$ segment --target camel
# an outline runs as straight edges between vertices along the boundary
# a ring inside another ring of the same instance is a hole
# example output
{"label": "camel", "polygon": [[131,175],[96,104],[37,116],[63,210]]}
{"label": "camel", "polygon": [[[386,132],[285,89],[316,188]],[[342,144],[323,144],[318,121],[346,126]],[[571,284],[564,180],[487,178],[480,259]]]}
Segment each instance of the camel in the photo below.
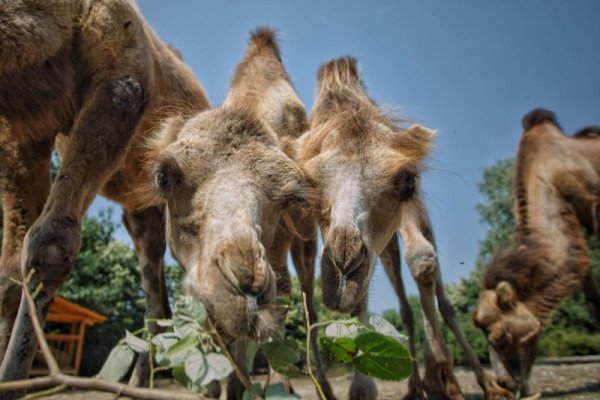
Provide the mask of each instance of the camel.
{"label": "camel", "polygon": [[[304,107],[293,88],[283,65],[274,31],[261,27],[251,35],[245,56],[236,68],[228,95],[221,107],[202,112],[186,121],[172,120],[154,140],[168,142],[157,158],[152,168],[156,177],[156,199],[166,202],[169,244],[177,260],[187,271],[185,284],[188,292],[201,300],[223,336],[235,342],[234,348],[239,365],[244,367],[245,339],[263,340],[283,326],[284,318],[275,308],[276,296],[290,295],[291,282],[287,265],[287,255],[291,248],[301,278],[303,290],[309,294],[309,315],[316,316],[312,300],[312,266],[303,267],[302,252],[309,251],[296,229],[309,205],[310,190],[302,171],[296,163],[297,139],[308,127]],[[227,390],[228,399],[242,398],[243,389],[236,375],[231,377]],[[325,391],[331,393],[318,359],[317,373]]]}
{"label": "camel", "polygon": [[565,298],[581,285],[587,302],[595,316],[600,320],[600,292],[591,270],[586,241],[582,227],[598,235],[598,207],[600,199],[600,161],[597,156],[600,149],[600,127],[585,128],[572,137],[567,136],[559,126],[553,113],[543,109],[536,109],[523,118],[524,132],[520,141],[514,175],[514,187],[516,226],[510,244],[493,257],[482,273],[482,291],[473,317],[475,325],[482,329],[490,345],[490,352],[493,361],[497,360],[496,369],[507,387],[521,395],[530,395],[529,377],[536,356],[538,341],[543,329],[551,320],[553,309]]}
{"label": "camel", "polygon": [[[454,311],[443,290],[431,227],[418,185],[420,174],[435,132],[416,124],[405,130],[398,129],[379,109],[376,104],[366,93],[360,80],[354,58],[346,57],[325,63],[319,70],[317,96],[311,118],[311,130],[301,138],[300,164],[316,193],[315,212],[321,228],[324,245],[321,257],[321,281],[325,305],[329,308],[354,314],[365,320],[367,309],[367,292],[376,256],[380,256],[402,304],[402,315],[410,336],[413,329],[412,313],[404,292],[399,266],[400,256],[395,231],[399,231],[404,242],[405,256],[419,287],[425,320],[427,340],[425,346],[426,373],[422,384],[416,370],[411,378],[409,398],[424,398],[423,386],[429,398],[463,398],[452,371],[452,355],[443,340],[434,305],[436,294],[443,315],[464,348],[476,372],[480,384],[490,397],[504,392],[484,370],[466,341],[455,318]],[[350,388],[350,399],[376,398],[376,387],[368,377],[357,373]],[[414,342],[410,342],[410,349],[414,355]]]}
{"label": "camel", "polygon": [[[162,260],[165,244],[162,205],[147,203],[148,188],[155,178],[146,166],[161,150],[147,145],[168,117],[178,114],[182,118],[209,108],[209,102],[201,85],[173,50],[159,39],[145,21],[134,2],[127,0],[102,1],[50,0],[8,0],[0,3],[0,157],[3,166],[1,179],[4,213],[4,237],[0,266],[0,381],[22,379],[27,377],[37,344],[28,315],[29,311],[19,289],[9,278],[19,279],[34,268],[36,272],[31,283],[32,290],[41,282],[45,286],[36,300],[37,311],[44,319],[51,300],[72,269],[80,243],[80,225],[87,208],[97,193],[119,202],[125,209],[125,221],[138,250],[148,307],[147,316],[166,317]],[[55,142],[62,159],[55,182],[51,186],[49,169],[51,153]],[[1,399],[15,398],[19,393],[2,393]]]}

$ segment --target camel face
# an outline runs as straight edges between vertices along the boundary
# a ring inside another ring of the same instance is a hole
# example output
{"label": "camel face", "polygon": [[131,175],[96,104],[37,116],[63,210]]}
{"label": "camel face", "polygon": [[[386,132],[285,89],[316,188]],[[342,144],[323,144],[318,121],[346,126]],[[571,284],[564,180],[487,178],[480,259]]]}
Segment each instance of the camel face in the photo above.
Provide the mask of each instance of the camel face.
{"label": "camel face", "polygon": [[277,139],[269,127],[241,111],[224,108],[200,114],[183,125],[176,141],[165,149],[155,167],[156,186],[168,204],[168,238],[174,255],[187,271],[186,285],[189,292],[201,300],[220,329],[232,337],[262,338],[270,334],[275,325],[274,301],[276,294],[275,276],[266,256],[281,215],[303,195],[306,186],[300,169],[278,148]]}
{"label": "camel face", "polygon": [[478,306],[473,316],[474,324],[484,332],[489,343],[499,356],[509,376],[506,380],[515,382],[516,386],[508,388],[524,394],[529,394],[528,380],[532,365],[536,355],[538,341],[541,331],[541,324],[532,312],[521,302],[516,299],[515,293],[510,283],[503,281],[498,284],[494,290],[485,290],[480,295]]}
{"label": "camel face", "polygon": [[[310,181],[317,182],[318,205],[324,242],[321,262],[324,302],[330,308],[349,313],[366,293],[376,257],[383,249],[399,224],[401,204],[414,197],[419,178],[419,170],[412,160],[392,148],[387,140],[374,140],[359,152],[336,145],[344,139],[332,131],[330,141],[322,145],[320,154],[307,163],[305,170]],[[392,134],[382,129],[376,135],[383,139]]]}
{"label": "camel face", "polygon": [[301,139],[302,145],[300,161],[307,178],[313,185],[317,194],[316,208],[324,242],[321,258],[321,279],[324,303],[329,308],[344,312],[351,312],[364,300],[372,274],[375,258],[379,255],[400,223],[401,206],[416,196],[421,161],[428,154],[434,132],[416,125],[404,130],[397,128],[366,93],[359,77],[355,58],[347,57],[328,62],[321,67],[318,74],[318,89],[311,122],[311,130]]}

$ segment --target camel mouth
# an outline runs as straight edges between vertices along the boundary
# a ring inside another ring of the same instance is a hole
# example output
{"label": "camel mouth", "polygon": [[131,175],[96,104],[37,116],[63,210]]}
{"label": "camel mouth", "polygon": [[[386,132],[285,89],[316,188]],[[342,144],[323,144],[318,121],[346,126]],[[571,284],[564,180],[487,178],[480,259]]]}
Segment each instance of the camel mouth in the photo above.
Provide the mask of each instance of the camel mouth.
{"label": "camel mouth", "polygon": [[321,260],[321,284],[323,295],[323,302],[328,309],[344,313],[352,313],[362,301],[366,295],[368,288],[372,271],[371,265],[372,263],[369,253],[365,253],[360,255],[357,261],[352,263],[352,268],[348,271],[344,273],[336,266],[331,257],[324,254]]}
{"label": "camel mouth", "polygon": [[275,331],[277,316],[275,301],[276,293],[275,278],[270,279],[265,288],[258,294],[244,293],[221,273],[216,273],[210,277],[206,277],[211,284],[200,284],[199,280],[188,285],[188,290],[204,304],[211,319],[215,324],[220,333],[229,338],[247,338],[260,341],[266,339]]}

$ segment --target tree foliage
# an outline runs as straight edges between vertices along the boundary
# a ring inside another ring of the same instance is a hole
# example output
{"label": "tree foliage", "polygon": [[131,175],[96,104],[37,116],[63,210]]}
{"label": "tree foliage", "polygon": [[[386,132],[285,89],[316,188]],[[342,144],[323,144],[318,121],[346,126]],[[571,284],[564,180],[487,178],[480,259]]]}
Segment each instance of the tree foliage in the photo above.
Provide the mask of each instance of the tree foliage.
{"label": "tree foliage", "polygon": [[126,329],[131,330],[143,325],[145,305],[138,266],[137,256],[129,245],[114,239],[113,235],[117,226],[111,221],[112,210],[101,211],[97,217],[87,217],[82,221],[81,248],[70,276],[61,289],[60,295],[71,301],[98,312],[108,317],[107,321],[86,330],[85,349],[81,370],[82,374],[96,374],[110,350],[123,335]]}

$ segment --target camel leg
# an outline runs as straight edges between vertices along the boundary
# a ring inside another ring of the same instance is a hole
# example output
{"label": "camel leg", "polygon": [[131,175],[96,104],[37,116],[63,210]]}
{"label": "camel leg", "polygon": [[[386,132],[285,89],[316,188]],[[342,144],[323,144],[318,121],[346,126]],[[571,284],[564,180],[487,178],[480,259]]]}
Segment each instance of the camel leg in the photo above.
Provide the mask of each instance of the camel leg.
{"label": "camel leg", "polygon": [[[246,367],[246,353],[247,343],[246,339],[236,339],[230,346],[230,351],[242,373],[248,375],[249,372]],[[226,396],[227,400],[242,400],[244,391],[245,390],[244,386],[238,377],[235,371],[230,374],[227,383]]]}
{"label": "camel leg", "polygon": [[11,135],[9,127],[0,120],[0,163],[2,167],[0,174],[0,190],[2,194],[3,226],[2,252],[0,259],[0,362],[3,358],[9,341],[10,335],[18,310],[21,290],[11,279],[21,280],[20,264],[23,242],[26,232],[39,216],[50,190],[50,160],[52,141],[48,140],[26,144],[18,144]]}
{"label": "camel leg", "polygon": [[434,304],[437,268],[436,254],[432,243],[425,238],[424,233],[430,235],[426,227],[422,223],[422,216],[427,214],[421,201],[415,201],[405,206],[402,212],[400,231],[405,247],[405,257],[412,274],[417,283],[420,296],[425,329],[426,341],[424,348],[425,371],[424,386],[429,398],[436,399],[463,399],[457,380],[453,373],[453,359],[450,351],[443,339]]}
{"label": "camel leg", "polygon": [[[33,290],[39,283],[43,283],[43,288],[36,300],[36,309],[44,321],[51,300],[71,271],[80,245],[80,227],[82,218],[97,192],[110,176],[123,157],[144,105],[143,88],[137,80],[130,76],[97,76],[90,81],[90,90],[83,98],[88,100],[82,105],[71,135],[71,139],[59,171],[41,215],[26,234],[23,251],[22,272],[25,276],[32,269],[37,270],[30,285]],[[26,378],[32,363],[37,343],[29,316],[29,308],[23,296],[8,347],[0,371],[0,382]]]}
{"label": "camel leg", "polygon": [[[292,290],[292,284],[287,263],[287,255],[289,251],[293,237],[290,231],[281,223],[276,229],[273,243],[267,253],[267,257],[275,275],[276,279],[277,297],[289,297]],[[287,393],[294,393],[289,377],[279,373],[270,368],[270,383],[284,383]],[[287,310],[282,310],[278,316],[278,328],[281,335],[285,337],[285,322],[287,314]]]}
{"label": "camel leg", "polygon": [[[370,377],[356,370],[355,371],[349,390],[348,400],[372,400],[378,398],[378,390],[373,378]],[[352,312],[352,316],[357,316],[361,322],[366,324],[368,321],[368,292],[359,304],[358,304],[356,309]]]}
{"label": "camel leg", "polygon": [[597,283],[592,271],[591,272],[591,268],[589,272],[582,280],[583,290],[586,302],[591,312],[595,315],[596,319],[600,322],[600,290]]}
{"label": "camel leg", "polygon": [[400,312],[403,324],[406,328],[409,339],[409,349],[410,353],[413,358],[413,373],[410,378],[409,385],[409,391],[404,399],[415,399],[424,400],[423,384],[420,378],[419,374],[415,340],[415,332],[413,311],[407,297],[403,283],[401,272],[401,260],[397,234],[394,234],[380,256],[386,272],[395,290],[401,305]]}
{"label": "camel leg", "polygon": [[[316,252],[317,248],[316,243],[316,235],[317,228],[315,219],[308,217],[301,220],[298,224],[297,229],[303,238],[294,238],[292,243],[291,250],[292,259],[297,273],[299,277],[301,289],[306,296],[307,309],[309,321],[305,320],[305,324],[310,325],[318,322],[318,319],[314,304],[314,271]],[[323,362],[318,344],[318,330],[314,329],[311,336],[310,347],[312,359],[313,370],[319,384],[325,396],[329,400],[335,400],[336,398],[332,388],[326,377]]]}
{"label": "camel leg", "polygon": [[[170,317],[170,307],[163,302],[166,297],[166,290],[163,259],[166,248],[165,225],[163,208],[151,207],[139,212],[131,212],[124,210],[123,221],[134,243],[138,257],[143,287],[146,300],[145,318],[162,319]],[[149,375],[149,368],[148,355],[145,353],[138,356],[137,363],[129,381],[130,386],[145,386]],[[163,330],[154,322],[149,322],[148,327],[151,334],[156,335]]]}

